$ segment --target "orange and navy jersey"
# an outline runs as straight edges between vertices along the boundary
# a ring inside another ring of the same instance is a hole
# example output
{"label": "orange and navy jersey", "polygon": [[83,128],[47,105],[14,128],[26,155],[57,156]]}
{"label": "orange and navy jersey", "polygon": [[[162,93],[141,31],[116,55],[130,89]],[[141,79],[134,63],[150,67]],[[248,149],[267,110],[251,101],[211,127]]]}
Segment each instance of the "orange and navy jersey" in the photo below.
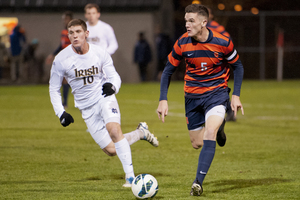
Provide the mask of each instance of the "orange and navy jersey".
{"label": "orange and navy jersey", "polygon": [[[175,43],[172,51],[168,56],[168,61],[164,73],[168,75],[166,77],[173,73],[184,57],[186,65],[186,70],[184,79],[185,83],[184,88],[185,96],[191,98],[199,98],[210,94],[220,89],[227,89],[229,76],[229,64],[233,64],[239,60],[239,56],[236,51],[232,42],[231,39],[221,34],[208,29],[209,31],[209,35],[207,41],[203,42],[199,42],[188,36],[188,33],[183,34]],[[168,82],[162,80],[161,86],[161,96],[159,100],[166,99],[168,84],[166,87],[164,82]]]}
{"label": "orange and navy jersey", "polygon": [[71,43],[68,37],[68,30],[64,29],[66,30],[62,30],[61,35],[61,45],[62,49],[66,48],[67,46],[71,44]]}
{"label": "orange and navy jersey", "polygon": [[69,30],[65,29],[61,31],[60,45],[58,47],[54,52],[53,55],[57,55],[61,50],[65,48],[69,45],[71,44],[71,43],[68,37],[68,31]]}
{"label": "orange and navy jersey", "polygon": [[223,35],[228,36],[226,37],[230,37],[230,34],[227,32],[226,31],[224,27],[215,21],[211,20],[213,21],[208,22],[206,26],[208,28],[213,31],[215,31],[222,34]]}

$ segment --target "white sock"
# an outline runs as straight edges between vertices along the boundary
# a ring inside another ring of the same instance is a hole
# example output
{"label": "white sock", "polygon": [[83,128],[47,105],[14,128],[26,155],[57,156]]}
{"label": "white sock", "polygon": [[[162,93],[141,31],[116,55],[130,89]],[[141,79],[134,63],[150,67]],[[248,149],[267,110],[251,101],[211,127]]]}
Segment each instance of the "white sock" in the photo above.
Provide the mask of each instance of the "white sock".
{"label": "white sock", "polygon": [[124,136],[127,140],[129,144],[130,145],[131,145],[136,142],[140,140],[141,138],[141,133],[143,138],[144,137],[144,133],[141,130],[137,129],[133,131],[128,133],[124,134]]}
{"label": "white sock", "polygon": [[116,152],[123,166],[123,169],[126,174],[126,178],[128,176],[130,176],[134,177],[134,172],[132,163],[132,159],[130,146],[126,138],[123,139],[119,141],[120,142],[115,143]]}

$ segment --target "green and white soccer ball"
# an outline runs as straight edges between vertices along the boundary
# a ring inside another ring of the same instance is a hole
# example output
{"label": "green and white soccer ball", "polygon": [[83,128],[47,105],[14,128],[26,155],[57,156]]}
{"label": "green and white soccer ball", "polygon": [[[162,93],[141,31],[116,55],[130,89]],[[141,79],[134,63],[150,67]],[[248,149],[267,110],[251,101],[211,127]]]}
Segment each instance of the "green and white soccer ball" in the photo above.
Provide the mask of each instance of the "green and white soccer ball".
{"label": "green and white soccer ball", "polygon": [[132,187],[131,188],[134,195],[136,197],[140,199],[145,199],[154,197],[157,194],[158,190],[158,183],[154,176],[153,176],[149,174],[138,174],[140,175],[136,176],[132,183]]}

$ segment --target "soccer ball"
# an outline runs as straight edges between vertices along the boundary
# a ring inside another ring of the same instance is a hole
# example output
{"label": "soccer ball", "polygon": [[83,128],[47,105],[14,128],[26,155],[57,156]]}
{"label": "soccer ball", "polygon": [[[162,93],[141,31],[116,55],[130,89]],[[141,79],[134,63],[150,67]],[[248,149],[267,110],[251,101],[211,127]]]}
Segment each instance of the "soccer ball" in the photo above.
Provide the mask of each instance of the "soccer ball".
{"label": "soccer ball", "polygon": [[137,176],[136,176],[132,183],[132,187],[131,188],[134,195],[136,197],[140,199],[152,198],[153,197],[157,194],[158,190],[158,183],[154,176],[153,176],[149,174],[141,174]]}

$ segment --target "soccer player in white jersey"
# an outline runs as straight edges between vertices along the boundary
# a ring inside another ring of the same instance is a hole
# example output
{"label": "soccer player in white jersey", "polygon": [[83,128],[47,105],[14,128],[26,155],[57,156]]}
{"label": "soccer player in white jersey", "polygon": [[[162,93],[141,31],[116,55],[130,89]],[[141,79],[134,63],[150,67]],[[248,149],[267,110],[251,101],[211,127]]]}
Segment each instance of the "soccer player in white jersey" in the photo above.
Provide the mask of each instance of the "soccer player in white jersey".
{"label": "soccer player in white jersey", "polygon": [[85,13],[85,17],[87,20],[86,25],[87,23],[87,30],[89,31],[89,35],[87,39],[88,42],[94,44],[98,45],[105,49],[110,55],[114,54],[117,49],[118,49],[118,45],[117,40],[112,27],[108,24],[100,20],[99,21],[100,15],[101,15],[99,6],[96,4],[91,3],[86,5],[84,9]]}
{"label": "soccer player in white jersey", "polygon": [[56,115],[59,117],[61,124],[65,127],[74,122],[73,117],[65,111],[61,101],[60,89],[63,77],[65,77],[71,87],[75,102],[75,106],[79,109],[91,135],[95,141],[107,155],[111,156],[118,155],[124,170],[126,183],[122,186],[130,188],[133,178],[135,177],[132,162],[130,145],[139,140],[146,140],[154,146],[159,146],[158,140],[149,132],[147,124],[144,122],[139,123],[138,128],[131,132],[123,135],[120,125],[120,112],[117,100],[114,94],[119,91],[121,84],[121,79],[115,69],[110,55],[103,49],[99,46],[87,43],[89,32],[84,21],[80,19],[74,19],[68,23],[68,34],[71,44],[60,52],[55,58],[52,65],[49,89],[51,101]]}

